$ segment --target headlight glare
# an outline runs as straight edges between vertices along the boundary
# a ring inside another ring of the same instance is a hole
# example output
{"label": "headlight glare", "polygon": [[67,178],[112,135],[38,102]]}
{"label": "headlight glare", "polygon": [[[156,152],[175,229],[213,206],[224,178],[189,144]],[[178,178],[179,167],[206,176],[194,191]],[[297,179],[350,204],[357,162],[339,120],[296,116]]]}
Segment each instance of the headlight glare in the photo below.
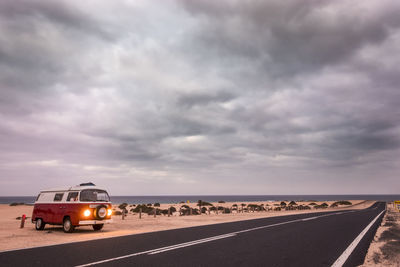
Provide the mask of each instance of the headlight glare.
{"label": "headlight glare", "polygon": [[84,211],[84,216],[86,217],[90,216],[91,212],[89,209],[88,209]]}

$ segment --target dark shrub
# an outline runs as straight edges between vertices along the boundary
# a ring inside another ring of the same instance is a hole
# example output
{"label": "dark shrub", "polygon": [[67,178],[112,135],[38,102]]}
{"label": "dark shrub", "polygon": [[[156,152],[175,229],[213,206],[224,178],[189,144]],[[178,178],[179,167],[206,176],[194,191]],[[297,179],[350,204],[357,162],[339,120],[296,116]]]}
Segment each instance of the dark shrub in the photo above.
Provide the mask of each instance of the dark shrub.
{"label": "dark shrub", "polygon": [[232,207],[238,207],[238,205],[237,204],[233,204]]}
{"label": "dark shrub", "polygon": [[319,209],[323,208],[323,209],[328,207],[328,204],[327,203],[323,203],[319,205],[315,205],[314,207],[315,209]]}
{"label": "dark shrub", "polygon": [[202,213],[206,213],[207,212],[207,208],[206,207],[202,207],[201,210]]}
{"label": "dark shrub", "polygon": [[187,205],[182,205],[181,208],[185,209],[189,209],[191,208]]}
{"label": "dark shrub", "polygon": [[293,206],[298,204],[294,201],[291,201],[289,204],[289,206]]}
{"label": "dark shrub", "polygon": [[161,209],[160,212],[161,214],[166,215],[168,214],[168,209]]}
{"label": "dark shrub", "polygon": [[171,206],[170,209],[171,213],[176,212],[177,211],[175,207]]}
{"label": "dark shrub", "polygon": [[247,206],[249,210],[256,211],[261,211],[266,209],[263,207],[264,206],[253,204],[248,204],[248,206]]}
{"label": "dark shrub", "polygon": [[231,210],[228,208],[223,208],[223,213],[231,213]]}
{"label": "dark shrub", "polygon": [[155,202],[154,207],[160,207],[160,203],[156,203]]}
{"label": "dark shrub", "polygon": [[219,201],[217,202],[219,203],[225,203],[225,201],[221,200]]}
{"label": "dark shrub", "polygon": [[314,206],[318,205],[314,202],[313,202],[308,205],[312,206]]}
{"label": "dark shrub", "polygon": [[210,203],[205,201],[199,200],[197,206],[214,206]]}
{"label": "dark shrub", "polygon": [[275,211],[281,211],[281,208],[279,207],[274,208]]}
{"label": "dark shrub", "polygon": [[138,205],[133,209],[131,209],[132,212],[136,212],[136,213],[140,212],[140,208],[141,209],[143,213],[148,213],[154,209],[153,207],[150,207],[144,204],[140,204]]}
{"label": "dark shrub", "polygon": [[287,204],[283,201],[279,204],[282,206],[286,206]]}
{"label": "dark shrub", "polygon": [[127,203],[123,203],[119,205],[118,208],[122,210],[126,210],[126,207],[129,205]]}
{"label": "dark shrub", "polygon": [[150,203],[148,203],[147,206],[152,206],[152,204]]}
{"label": "dark shrub", "polygon": [[213,206],[208,209],[211,211],[215,211],[217,209],[215,208],[217,207]]}
{"label": "dark shrub", "polygon": [[198,209],[196,208],[191,208],[193,209],[187,208],[181,208],[180,210],[180,214],[181,216],[188,215],[199,215],[200,213]]}
{"label": "dark shrub", "polygon": [[9,204],[9,206],[14,206],[23,205],[26,203],[14,203],[16,202]]}
{"label": "dark shrub", "polygon": [[220,206],[218,206],[217,209],[220,210],[224,210],[224,207]]}
{"label": "dark shrub", "polygon": [[336,204],[336,206],[341,205],[351,205],[353,204],[349,201],[339,201],[335,202],[331,205]]}
{"label": "dark shrub", "polygon": [[153,209],[146,212],[148,215],[154,215],[155,211],[156,213],[156,215],[161,215],[161,209],[157,209],[153,208]]}
{"label": "dark shrub", "polygon": [[115,211],[114,210],[113,215],[122,215],[122,212],[120,211]]}

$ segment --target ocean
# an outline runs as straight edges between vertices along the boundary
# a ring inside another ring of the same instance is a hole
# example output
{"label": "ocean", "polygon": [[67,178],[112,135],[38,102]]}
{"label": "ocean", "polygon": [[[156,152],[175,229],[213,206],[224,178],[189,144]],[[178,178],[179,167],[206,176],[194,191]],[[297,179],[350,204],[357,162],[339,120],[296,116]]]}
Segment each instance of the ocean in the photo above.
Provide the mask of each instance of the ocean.
{"label": "ocean", "polygon": [[[303,200],[306,201],[320,201],[343,200],[370,200],[389,201],[400,200],[400,194],[394,195],[370,195],[364,194],[366,195],[175,195],[165,196],[167,195],[159,196],[111,196],[111,201],[114,203],[143,204],[152,203],[168,203],[193,202],[200,200],[211,202],[225,201],[226,202],[240,202],[263,201],[292,201],[290,200],[299,201]],[[33,204],[37,196],[0,196],[0,204],[20,203]]]}

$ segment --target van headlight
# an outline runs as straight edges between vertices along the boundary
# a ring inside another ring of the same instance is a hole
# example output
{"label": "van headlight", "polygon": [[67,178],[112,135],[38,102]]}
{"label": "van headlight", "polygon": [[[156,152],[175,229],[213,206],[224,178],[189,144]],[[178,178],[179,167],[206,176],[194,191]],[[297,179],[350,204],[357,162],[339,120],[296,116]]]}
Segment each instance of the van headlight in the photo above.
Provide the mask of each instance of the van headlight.
{"label": "van headlight", "polygon": [[89,209],[88,209],[84,211],[84,216],[86,217],[90,216],[91,212]]}
{"label": "van headlight", "polygon": [[110,216],[112,215],[112,209],[108,209],[107,211],[107,215]]}

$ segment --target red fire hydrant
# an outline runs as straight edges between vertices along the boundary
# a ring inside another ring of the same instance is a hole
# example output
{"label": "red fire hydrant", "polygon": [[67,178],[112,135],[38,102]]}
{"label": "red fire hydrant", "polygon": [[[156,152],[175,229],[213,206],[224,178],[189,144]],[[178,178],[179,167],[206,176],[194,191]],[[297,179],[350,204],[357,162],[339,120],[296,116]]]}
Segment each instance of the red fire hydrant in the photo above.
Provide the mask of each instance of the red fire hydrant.
{"label": "red fire hydrant", "polygon": [[20,228],[24,228],[25,220],[26,220],[26,216],[24,213],[21,218],[21,223]]}

